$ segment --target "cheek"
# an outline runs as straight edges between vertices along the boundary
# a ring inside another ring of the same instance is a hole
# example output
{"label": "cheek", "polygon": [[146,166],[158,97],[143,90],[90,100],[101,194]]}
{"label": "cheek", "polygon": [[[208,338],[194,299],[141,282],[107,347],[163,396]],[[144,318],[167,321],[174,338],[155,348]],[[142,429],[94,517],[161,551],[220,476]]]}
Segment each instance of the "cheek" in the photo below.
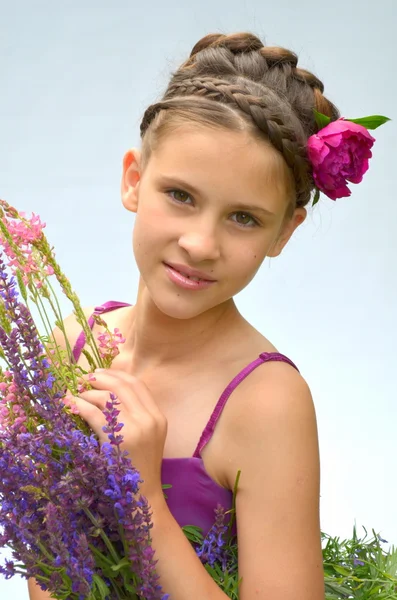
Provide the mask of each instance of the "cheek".
{"label": "cheek", "polygon": [[145,219],[140,215],[136,215],[132,238],[133,244],[133,250],[136,262],[140,268],[141,266],[141,261],[147,256],[149,247],[152,246],[153,241],[152,238],[152,230],[145,221]]}
{"label": "cheek", "polygon": [[134,256],[139,268],[144,267],[144,262],[147,264],[151,256],[158,257],[158,252],[163,250],[170,240],[170,228],[166,221],[166,216],[162,210],[152,205],[149,210],[146,206],[141,206],[136,215],[134,227],[132,236]]}
{"label": "cheek", "polygon": [[150,246],[158,240],[164,227],[162,225],[164,222],[160,215],[153,211],[146,211],[143,209],[137,212],[134,225],[133,236],[134,249],[140,246]]}
{"label": "cheek", "polygon": [[263,247],[254,248],[250,246],[246,248],[239,246],[238,252],[234,253],[231,259],[235,275],[245,286],[249,283],[258,271],[265,257],[266,253]]}
{"label": "cheek", "polygon": [[266,249],[263,244],[258,244],[254,245],[251,245],[240,252],[242,262],[244,262],[247,270],[257,269],[260,265],[265,257],[266,253]]}

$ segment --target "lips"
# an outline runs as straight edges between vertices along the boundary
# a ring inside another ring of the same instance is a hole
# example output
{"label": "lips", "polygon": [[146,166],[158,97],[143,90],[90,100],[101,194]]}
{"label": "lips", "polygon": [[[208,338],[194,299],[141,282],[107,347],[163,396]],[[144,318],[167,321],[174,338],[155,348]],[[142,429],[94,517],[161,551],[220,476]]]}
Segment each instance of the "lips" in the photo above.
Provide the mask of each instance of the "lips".
{"label": "lips", "polygon": [[176,263],[163,263],[176,271],[177,271],[186,277],[193,279],[199,279],[205,281],[213,282],[217,281],[211,277],[207,274],[203,272],[191,268],[185,265]]}

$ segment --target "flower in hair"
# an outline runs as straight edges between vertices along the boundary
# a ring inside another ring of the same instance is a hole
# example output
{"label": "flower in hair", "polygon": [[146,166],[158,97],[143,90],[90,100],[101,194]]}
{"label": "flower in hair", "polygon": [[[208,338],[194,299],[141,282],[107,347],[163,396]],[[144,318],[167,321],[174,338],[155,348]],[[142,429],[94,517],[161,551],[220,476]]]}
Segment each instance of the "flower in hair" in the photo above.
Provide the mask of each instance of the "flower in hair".
{"label": "flower in hair", "polygon": [[320,128],[318,132],[309,138],[307,144],[308,157],[313,169],[312,173],[316,188],[313,206],[319,200],[320,191],[335,201],[338,198],[350,196],[351,192],[346,182],[361,183],[364,174],[368,169],[369,159],[372,155],[371,149],[375,140],[370,134],[368,129],[374,129],[389,120],[386,116],[375,116],[356,119],[341,118],[331,122],[329,117],[315,111],[316,122]]}

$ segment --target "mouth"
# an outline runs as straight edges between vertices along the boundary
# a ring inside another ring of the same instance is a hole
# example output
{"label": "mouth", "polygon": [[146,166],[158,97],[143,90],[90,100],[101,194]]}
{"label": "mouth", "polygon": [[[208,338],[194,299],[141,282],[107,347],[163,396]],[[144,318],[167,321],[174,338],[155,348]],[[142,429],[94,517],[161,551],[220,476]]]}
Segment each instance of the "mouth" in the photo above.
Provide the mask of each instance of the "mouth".
{"label": "mouth", "polygon": [[177,264],[173,263],[164,263],[163,264],[177,272],[187,279],[198,282],[203,281],[203,282],[212,283],[216,281],[216,280],[212,278],[208,275],[184,265]]}
{"label": "mouth", "polygon": [[186,268],[183,264],[177,266],[173,264],[163,263],[164,266],[169,279],[172,283],[180,288],[191,291],[205,290],[215,284],[215,280],[206,279],[207,275],[205,273],[203,277],[198,276],[197,271],[189,272],[190,268],[187,268],[188,272],[186,274]]}

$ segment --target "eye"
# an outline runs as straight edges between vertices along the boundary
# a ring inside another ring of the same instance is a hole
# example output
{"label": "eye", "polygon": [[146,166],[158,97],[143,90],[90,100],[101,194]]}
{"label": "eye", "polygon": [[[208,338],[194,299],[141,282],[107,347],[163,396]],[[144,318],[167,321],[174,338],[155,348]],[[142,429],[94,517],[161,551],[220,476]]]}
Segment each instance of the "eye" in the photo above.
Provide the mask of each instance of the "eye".
{"label": "eye", "polygon": [[187,204],[186,200],[190,198],[190,195],[182,190],[174,189],[175,190],[170,190],[166,193],[173,199],[177,202]]}
{"label": "eye", "polygon": [[[248,212],[239,211],[231,215],[236,217],[235,222],[242,228],[252,228],[260,226],[260,222]],[[166,192],[176,203],[189,205],[193,203],[190,194],[182,190],[178,189],[171,189]],[[189,199],[192,202],[188,202]]]}
{"label": "eye", "polygon": [[235,222],[241,226],[246,228],[250,228],[255,227],[260,225],[258,221],[251,215],[248,213],[242,212],[238,212],[233,215],[234,216],[238,217]]}

